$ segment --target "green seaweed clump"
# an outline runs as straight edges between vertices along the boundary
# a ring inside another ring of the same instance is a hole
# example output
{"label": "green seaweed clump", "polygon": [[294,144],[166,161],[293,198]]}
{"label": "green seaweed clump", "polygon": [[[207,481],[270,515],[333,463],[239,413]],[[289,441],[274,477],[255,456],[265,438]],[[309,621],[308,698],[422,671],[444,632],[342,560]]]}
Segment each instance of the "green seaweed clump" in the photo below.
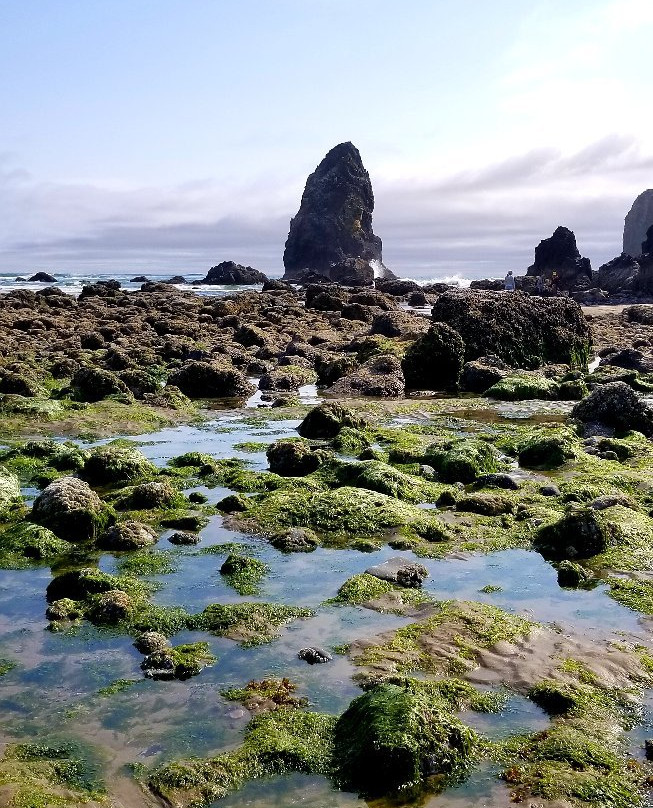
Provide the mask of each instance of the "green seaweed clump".
{"label": "green seaweed clump", "polygon": [[246,602],[233,604],[209,604],[197,618],[197,627],[237,641],[245,648],[269,642],[278,637],[278,628],[295,619],[311,617],[313,613],[310,609],[275,604]]}
{"label": "green seaweed clump", "polygon": [[87,458],[79,475],[93,486],[103,486],[132,483],[139,480],[157,475],[157,468],[145,458],[143,454],[134,447],[120,444],[116,445],[109,444],[94,449]]}
{"label": "green seaweed clump", "polygon": [[35,562],[48,562],[71,551],[74,547],[71,543],[59,538],[47,528],[27,522],[21,522],[0,533],[0,568],[9,569],[19,569],[24,568]]}
{"label": "green seaweed clump", "polygon": [[258,559],[245,556],[234,553],[230,553],[220,568],[220,572],[231,586],[241,595],[257,595],[260,590],[259,584],[269,569],[266,564]]}
{"label": "green seaweed clump", "polygon": [[486,397],[507,401],[536,400],[550,400],[558,398],[559,386],[556,382],[540,374],[523,371],[514,373],[501,379],[489,388],[485,393]]}
{"label": "green seaweed clump", "polygon": [[520,465],[525,468],[534,469],[551,469],[558,468],[576,456],[576,451],[570,435],[559,431],[554,433],[546,432],[537,432],[526,439],[523,443],[518,446],[518,457]]}
{"label": "green seaweed clump", "polygon": [[455,482],[470,483],[483,474],[496,472],[500,470],[500,464],[493,447],[484,441],[472,438],[467,438],[445,443],[435,443],[428,446],[424,453],[424,462],[434,467],[444,482],[451,483]]}
{"label": "green seaweed clump", "polygon": [[458,720],[444,702],[428,697],[422,692],[403,689],[395,685],[384,684],[373,688],[354,700],[336,724],[334,736],[334,760],[338,779],[344,787],[372,797],[418,787],[430,776],[436,774],[452,777],[458,776],[469,768],[478,745],[476,733]]}
{"label": "green seaweed clump", "polygon": [[406,588],[388,581],[380,579],[367,573],[363,573],[351,577],[339,588],[337,596],[326,602],[330,604],[363,605],[384,612],[395,612],[402,613],[407,606],[414,606],[432,601],[430,596],[418,588]]}
{"label": "green seaweed clump", "polygon": [[332,765],[333,731],[336,720],[333,716],[296,710],[283,710],[261,713],[249,722],[243,744],[234,750],[213,758],[168,763],[153,773],[148,780],[149,789],[172,805],[206,806],[239,788],[247,781],[267,776],[298,772],[320,775],[330,775]]}
{"label": "green seaweed clump", "polygon": [[172,679],[185,680],[200,673],[203,668],[216,662],[216,658],[210,651],[208,643],[204,642],[193,643],[161,648],[152,652],[145,657],[141,665],[146,676],[156,679]]}
{"label": "green seaweed clump", "polygon": [[281,679],[272,678],[259,681],[252,680],[243,688],[235,688],[222,691],[221,695],[227,700],[239,702],[251,712],[256,713],[280,708],[289,709],[294,709],[307,706],[308,702],[307,698],[295,696],[297,685],[285,677]]}
{"label": "green seaweed clump", "polygon": [[394,498],[413,503],[430,502],[436,502],[442,490],[442,486],[429,482],[424,479],[408,474],[385,463],[376,460],[362,461],[364,462],[342,464],[337,470],[337,478],[341,484],[365,489],[378,492]]}

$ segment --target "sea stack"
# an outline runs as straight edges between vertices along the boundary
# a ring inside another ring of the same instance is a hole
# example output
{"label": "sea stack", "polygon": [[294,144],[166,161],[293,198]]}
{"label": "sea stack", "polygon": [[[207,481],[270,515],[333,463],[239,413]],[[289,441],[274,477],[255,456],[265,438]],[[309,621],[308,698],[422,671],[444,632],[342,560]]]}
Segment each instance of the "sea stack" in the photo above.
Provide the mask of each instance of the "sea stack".
{"label": "sea stack", "polygon": [[572,291],[587,288],[592,280],[592,271],[589,259],[582,257],[577,247],[574,233],[566,227],[558,227],[550,238],[543,239],[535,249],[535,261],[527,270],[527,276],[542,276],[546,279],[550,280],[554,272],[557,273],[557,284],[558,288]]}
{"label": "sea stack", "polygon": [[382,241],[372,230],[374,198],[370,177],[363,165],[359,151],[351,142],[344,142],[331,149],[307,180],[298,213],[291,221],[284,253],[285,280],[299,280],[307,273],[318,273],[333,281],[355,285],[372,285],[375,277],[395,277],[382,265]]}
{"label": "sea stack", "polygon": [[625,219],[623,241],[623,252],[635,258],[644,253],[643,243],[647,238],[647,232],[653,224],[653,189],[647,189],[637,197]]}

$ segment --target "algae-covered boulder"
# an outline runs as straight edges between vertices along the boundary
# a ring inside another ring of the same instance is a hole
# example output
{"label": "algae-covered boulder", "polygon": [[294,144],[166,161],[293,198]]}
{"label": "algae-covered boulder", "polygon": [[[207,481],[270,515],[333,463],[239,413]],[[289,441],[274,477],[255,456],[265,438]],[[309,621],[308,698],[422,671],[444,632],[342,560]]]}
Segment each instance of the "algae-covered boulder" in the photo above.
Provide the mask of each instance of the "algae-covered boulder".
{"label": "algae-covered boulder", "polygon": [[440,703],[418,692],[412,692],[395,685],[382,685],[372,689],[355,699],[338,721],[335,729],[334,760],[338,777],[344,787],[374,797],[421,785],[430,775],[457,775],[469,767],[476,742],[476,735]]}
{"label": "algae-covered boulder", "polygon": [[254,389],[243,373],[233,367],[192,360],[186,363],[169,377],[168,384],[176,387],[184,394],[190,398],[245,398],[253,393]]}
{"label": "algae-covered boulder", "polygon": [[100,549],[112,551],[131,551],[155,544],[157,537],[156,532],[149,526],[133,520],[128,520],[109,527],[97,540],[96,544]]}
{"label": "algae-covered boulder", "polygon": [[364,419],[357,416],[350,410],[335,402],[325,402],[311,409],[297,429],[302,437],[310,439],[332,439],[337,436],[343,427],[364,428],[365,424]]}
{"label": "algae-covered boulder", "polygon": [[80,473],[81,477],[93,485],[100,486],[131,482],[156,473],[156,468],[136,448],[123,446],[106,445],[93,450],[86,460]]}
{"label": "algae-covered boulder", "polygon": [[464,362],[465,346],[459,333],[445,323],[433,323],[427,333],[417,339],[407,351],[402,361],[402,366],[407,387],[415,389],[446,390],[457,389]]}
{"label": "algae-covered boulder", "polygon": [[89,619],[94,623],[101,625],[114,625],[122,621],[127,620],[132,613],[134,608],[134,603],[129,594],[119,589],[111,589],[99,595],[94,601],[88,613]]}
{"label": "algae-covered boulder", "polygon": [[353,463],[341,464],[336,475],[341,484],[367,489],[409,502],[425,502],[436,501],[440,491],[438,487],[427,481],[401,471],[386,463],[375,460]]}
{"label": "algae-covered boulder", "polygon": [[33,521],[50,529],[59,537],[68,541],[82,541],[95,539],[115,518],[112,509],[105,504],[86,482],[74,477],[64,477],[51,482],[36,499],[33,504],[31,515]]}
{"label": "algae-covered boulder", "polygon": [[0,465],[0,519],[4,518],[13,506],[21,501],[20,485],[17,477]]}
{"label": "algae-covered boulder", "polygon": [[424,511],[415,506],[380,493],[348,486],[344,486],[331,491],[277,490],[263,496],[246,515],[247,519],[254,518],[257,528],[267,533],[277,533],[280,529],[292,527],[308,527],[318,532],[345,534],[350,537],[378,534],[391,529],[424,523]]}
{"label": "algae-covered boulder", "polygon": [[500,471],[500,465],[497,455],[492,446],[485,442],[477,439],[470,438],[444,443],[435,443],[428,446],[425,451],[424,456],[425,462],[437,470],[442,480],[449,483],[460,482],[467,484],[472,482],[480,475]]}
{"label": "algae-covered boulder", "polygon": [[559,560],[581,558],[588,558],[602,553],[618,539],[614,525],[601,512],[589,507],[574,509],[552,524],[542,526],[538,531],[534,540],[534,546],[546,559]]}
{"label": "algae-covered boulder", "polygon": [[511,500],[503,496],[497,494],[481,492],[467,495],[460,498],[456,504],[457,511],[475,513],[486,516],[497,516],[513,512],[515,506]]}
{"label": "algae-covered boulder", "polygon": [[587,366],[591,344],[590,330],[581,308],[575,301],[564,297],[545,298],[518,292],[507,294],[500,292],[458,290],[445,292],[437,300],[432,311],[432,320],[448,324],[460,334],[465,345],[465,360],[470,361],[491,353],[513,367],[533,369],[547,363],[564,364],[583,369]]}
{"label": "algae-covered boulder", "polygon": [[110,371],[94,367],[81,367],[72,377],[70,386],[73,398],[80,401],[92,403],[105,399],[111,396],[121,396],[131,399],[132,395],[128,387],[117,375]]}
{"label": "algae-covered boulder", "polygon": [[6,567],[23,566],[20,561],[25,560],[39,561],[53,559],[72,550],[73,545],[59,538],[51,531],[44,527],[28,522],[21,522],[0,533],[0,566]]}
{"label": "algae-covered boulder", "polygon": [[272,535],[269,542],[277,549],[284,553],[303,552],[312,552],[319,546],[319,541],[315,533],[308,528],[288,528]]}
{"label": "algae-covered boulder", "polygon": [[537,400],[552,400],[558,397],[559,385],[554,381],[538,373],[526,372],[520,372],[504,376],[485,391],[485,395],[490,398],[506,401]]}
{"label": "algae-covered boulder", "polygon": [[572,417],[584,423],[599,423],[619,431],[637,430],[648,437],[653,437],[653,409],[646,404],[630,386],[624,382],[617,381],[603,384],[595,388],[589,396],[575,405],[572,411]]}
{"label": "algae-covered boulder", "polygon": [[183,497],[168,481],[153,481],[137,485],[118,501],[117,506],[122,509],[165,509],[179,506],[183,501]]}
{"label": "algae-covered boulder", "polygon": [[197,642],[196,643],[160,648],[149,653],[141,663],[141,667],[146,677],[156,679],[175,679],[184,680],[199,674],[204,667],[213,663],[217,660],[210,652],[208,642]]}
{"label": "algae-covered boulder", "polygon": [[345,398],[355,398],[360,396],[384,398],[392,398],[403,397],[405,390],[405,381],[400,360],[394,354],[383,354],[369,358],[362,366],[351,373],[338,379],[329,389],[328,393]]}
{"label": "algae-covered boulder", "polygon": [[51,580],[46,590],[46,596],[49,604],[64,597],[75,601],[83,601],[94,595],[99,595],[119,588],[120,579],[115,576],[103,572],[95,568],[85,568],[64,573]]}
{"label": "algae-covered boulder", "polygon": [[520,465],[525,468],[536,469],[556,469],[575,457],[576,453],[573,441],[567,433],[561,432],[543,432],[534,434],[521,443],[518,447],[518,457]]}
{"label": "algae-covered boulder", "polygon": [[277,441],[269,446],[266,453],[269,465],[270,471],[281,476],[303,476],[317,470],[323,459],[323,453],[312,449],[307,441],[300,439],[283,439]]}

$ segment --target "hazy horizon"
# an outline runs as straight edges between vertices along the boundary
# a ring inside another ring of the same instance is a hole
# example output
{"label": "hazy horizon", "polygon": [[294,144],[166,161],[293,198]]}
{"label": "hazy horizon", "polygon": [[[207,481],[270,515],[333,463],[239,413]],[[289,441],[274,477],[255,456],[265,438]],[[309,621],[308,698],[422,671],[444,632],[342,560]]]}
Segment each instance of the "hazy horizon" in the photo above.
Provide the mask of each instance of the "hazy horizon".
{"label": "hazy horizon", "polygon": [[3,126],[0,136],[0,272],[24,275],[43,270],[55,273],[200,273],[223,260],[233,260],[279,276],[290,217],[296,213],[305,180],[330,148],[346,139],[355,143],[372,178],[376,201],[374,228],[383,241],[384,262],[400,277],[482,277],[525,272],[537,243],[561,224],[575,231],[580,252],[598,266],[621,252],[623,220],[638,193],[653,185],[653,111],[648,103],[647,47],[653,27],[653,5],[643,0],[577,0],[572,9],[562,0],[539,0],[525,7],[516,0],[500,0],[486,6],[467,0],[455,4],[414,0],[402,10],[388,0],[281,0],[273,5],[260,0],[216,3],[206,0],[83,3],[78,0],[25,1],[0,8],[0,69],[11,79],[0,86]]}

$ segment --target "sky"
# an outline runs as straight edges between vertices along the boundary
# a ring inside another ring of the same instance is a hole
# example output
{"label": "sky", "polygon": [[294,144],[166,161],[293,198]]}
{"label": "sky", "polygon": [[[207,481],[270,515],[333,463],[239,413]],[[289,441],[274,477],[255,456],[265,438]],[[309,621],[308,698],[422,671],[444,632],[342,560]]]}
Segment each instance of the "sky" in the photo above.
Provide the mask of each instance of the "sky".
{"label": "sky", "polygon": [[22,274],[39,270],[58,272],[200,272],[225,259],[281,275],[283,246],[306,179],[330,148],[348,139],[358,147],[372,180],[376,202],[373,230],[383,239],[384,262],[399,275],[425,278],[498,276],[510,269],[521,274],[532,261],[534,246],[561,224],[575,231],[580,251],[597,267],[621,252],[624,217],[638,193],[653,186],[653,106],[650,99],[650,44],[653,33],[653,2],[649,0],[403,0],[176,0],[0,0],[0,272]]}

